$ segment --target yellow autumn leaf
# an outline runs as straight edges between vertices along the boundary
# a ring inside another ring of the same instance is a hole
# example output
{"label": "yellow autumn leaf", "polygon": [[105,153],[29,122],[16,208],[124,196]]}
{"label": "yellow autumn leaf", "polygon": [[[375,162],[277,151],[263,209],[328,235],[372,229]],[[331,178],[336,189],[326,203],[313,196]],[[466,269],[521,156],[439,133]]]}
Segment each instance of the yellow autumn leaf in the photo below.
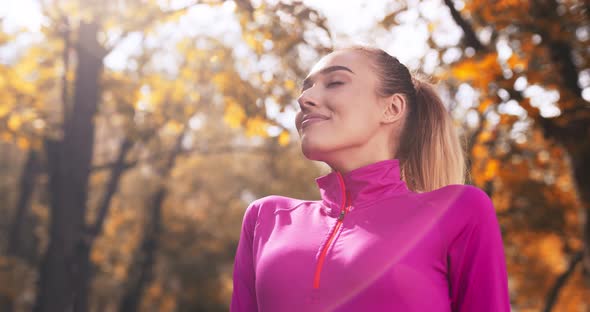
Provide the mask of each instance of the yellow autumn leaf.
{"label": "yellow autumn leaf", "polygon": [[148,291],[149,295],[152,297],[156,297],[156,298],[161,296],[163,292],[163,290],[160,284],[159,283],[155,283]]}
{"label": "yellow autumn leaf", "polygon": [[15,114],[10,117],[7,123],[8,128],[13,131],[17,131],[20,127],[22,124],[22,120],[20,116]]}
{"label": "yellow autumn leaf", "polygon": [[473,78],[476,74],[477,69],[473,62],[471,61],[466,61],[462,62],[451,70],[452,73],[457,79],[462,80],[469,80]]}
{"label": "yellow autumn leaf", "polygon": [[292,80],[289,79],[284,82],[284,88],[290,91],[294,91],[296,87],[296,83]]}
{"label": "yellow autumn leaf", "polygon": [[496,177],[498,171],[499,165],[499,161],[495,159],[494,159],[487,162],[484,174],[484,178],[489,181]]}
{"label": "yellow autumn leaf", "polygon": [[519,57],[516,53],[514,53],[508,58],[507,63],[511,69],[522,70],[526,69],[527,62]]}
{"label": "yellow autumn leaf", "polygon": [[229,81],[227,75],[223,74],[217,74],[212,78],[213,82],[216,86],[222,90],[228,85]]}
{"label": "yellow autumn leaf", "polygon": [[12,135],[11,133],[3,132],[1,132],[0,135],[0,141],[8,142],[12,141],[13,136]]}
{"label": "yellow autumn leaf", "polygon": [[20,78],[21,77],[25,77],[29,75],[35,71],[39,65],[38,62],[38,58],[39,56],[34,53],[34,48],[27,52],[29,52],[29,57],[23,57],[20,62],[16,64],[14,68],[17,73],[19,73]]}
{"label": "yellow autumn leaf", "polygon": [[192,47],[193,43],[193,41],[188,38],[184,38],[184,39],[179,40],[176,45],[176,50],[177,48],[178,52],[183,53],[190,49]]}
{"label": "yellow autumn leaf", "polygon": [[490,140],[493,136],[492,137],[492,132],[488,130],[485,130],[480,133],[481,134],[477,137],[477,141],[481,143],[484,143]]}
{"label": "yellow autumn leaf", "polygon": [[189,68],[184,67],[180,70],[179,77],[179,78],[184,79],[190,79],[195,76],[195,73]]}
{"label": "yellow autumn leaf", "polygon": [[436,29],[436,24],[432,22],[430,22],[429,24],[428,22],[427,29],[428,27],[428,32],[430,32],[434,31],[435,27]]}
{"label": "yellow autumn leaf", "polygon": [[106,257],[105,256],[104,252],[101,251],[96,248],[93,248],[91,254],[91,261],[96,264],[98,264],[104,262]]}
{"label": "yellow autumn leaf", "polygon": [[284,146],[288,145],[290,141],[290,135],[288,131],[284,130],[285,131],[282,131],[278,138],[278,141],[279,145]]}
{"label": "yellow autumn leaf", "polygon": [[491,78],[501,73],[501,68],[497,61],[497,53],[489,53],[484,56],[476,59],[470,59],[463,61],[451,69],[451,74],[459,80],[470,81],[478,88],[485,88],[488,83],[488,79],[485,77]]}
{"label": "yellow autumn leaf", "polygon": [[243,36],[244,39],[247,45],[249,46],[258,54],[262,53],[264,51],[264,47],[262,43],[259,39],[257,35],[251,32],[246,32]]}
{"label": "yellow autumn leaf", "polygon": [[197,91],[191,91],[188,96],[191,102],[195,103],[199,102],[201,98],[201,94]]}
{"label": "yellow autumn leaf", "polygon": [[165,124],[164,129],[165,131],[170,132],[175,134],[180,133],[181,129],[182,131],[183,125],[179,122],[174,120],[170,120]]}
{"label": "yellow autumn leaf", "polygon": [[226,105],[224,116],[224,120],[229,126],[233,128],[237,128],[241,126],[246,118],[246,114],[243,108],[234,100],[230,98],[227,100]]}
{"label": "yellow autumn leaf", "polygon": [[0,105],[0,118],[4,117],[5,116],[11,111],[11,107],[10,106],[3,103],[4,104]]}
{"label": "yellow autumn leaf", "polygon": [[127,276],[127,272],[126,268],[122,265],[116,265],[114,268],[113,272],[114,276],[117,280],[125,280],[126,276]]}
{"label": "yellow autumn leaf", "polygon": [[30,146],[30,141],[28,139],[21,137],[17,139],[17,145],[20,149],[24,150],[27,150]]}
{"label": "yellow autumn leaf", "polygon": [[14,85],[16,89],[20,92],[24,94],[34,94],[35,92],[35,85],[31,82],[20,80],[21,81],[17,81]]}
{"label": "yellow autumn leaf", "polygon": [[177,304],[176,301],[176,297],[175,297],[171,295],[165,295],[162,299],[160,305],[160,309],[158,310],[166,312],[169,311],[176,311]]}
{"label": "yellow autumn leaf", "polygon": [[480,144],[476,144],[478,145],[475,145],[472,151],[473,157],[476,158],[482,158],[486,157],[487,153],[487,149],[483,146]]}
{"label": "yellow autumn leaf", "polygon": [[185,116],[189,116],[193,115],[196,111],[196,108],[194,104],[186,104],[184,107],[184,112]]}
{"label": "yellow autumn leaf", "polygon": [[164,88],[158,88],[149,93],[149,102],[151,105],[151,107],[161,107],[165,100],[166,100],[166,96]]}
{"label": "yellow autumn leaf", "polygon": [[488,98],[487,98],[481,102],[477,108],[478,111],[482,113],[493,103],[493,100]]}
{"label": "yellow autumn leaf", "polygon": [[246,125],[246,135],[249,137],[256,136],[267,137],[268,135],[266,128],[267,130],[267,122],[257,115],[256,117],[247,120]]}
{"label": "yellow autumn leaf", "polygon": [[178,103],[182,102],[185,97],[187,92],[185,87],[184,84],[180,83],[176,83],[173,85],[171,99],[174,103]]}
{"label": "yellow autumn leaf", "polygon": [[566,267],[566,262],[563,256],[562,249],[563,242],[559,236],[555,234],[547,234],[539,243],[539,259],[543,259],[553,271],[555,273],[559,273],[564,271]]}

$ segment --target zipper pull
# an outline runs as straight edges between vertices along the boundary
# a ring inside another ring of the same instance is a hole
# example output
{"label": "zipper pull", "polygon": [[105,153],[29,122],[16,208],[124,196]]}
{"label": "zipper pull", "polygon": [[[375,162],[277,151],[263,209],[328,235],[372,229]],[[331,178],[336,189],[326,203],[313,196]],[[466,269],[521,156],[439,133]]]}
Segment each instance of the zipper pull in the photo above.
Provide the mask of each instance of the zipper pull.
{"label": "zipper pull", "polygon": [[345,211],[346,210],[342,209],[338,218],[338,221],[342,221],[345,215]]}

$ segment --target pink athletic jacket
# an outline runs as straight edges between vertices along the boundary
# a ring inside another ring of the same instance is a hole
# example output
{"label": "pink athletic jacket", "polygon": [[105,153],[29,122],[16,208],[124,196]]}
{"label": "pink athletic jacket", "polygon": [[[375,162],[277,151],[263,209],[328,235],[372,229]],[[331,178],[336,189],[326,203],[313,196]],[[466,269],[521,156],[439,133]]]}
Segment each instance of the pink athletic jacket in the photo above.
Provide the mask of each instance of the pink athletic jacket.
{"label": "pink athletic jacket", "polygon": [[492,202],[485,192],[476,187],[468,185],[449,185],[430,192],[418,193],[410,191],[404,181],[400,179],[399,159],[376,162],[343,175],[336,171],[316,179],[322,197],[320,201],[302,200],[279,196],[269,196],[253,201],[245,212],[234,265],[232,298],[230,312],[266,311],[270,312],[357,311],[441,312],[450,311],[473,312],[499,312],[510,311],[506,264],[500,229]]}

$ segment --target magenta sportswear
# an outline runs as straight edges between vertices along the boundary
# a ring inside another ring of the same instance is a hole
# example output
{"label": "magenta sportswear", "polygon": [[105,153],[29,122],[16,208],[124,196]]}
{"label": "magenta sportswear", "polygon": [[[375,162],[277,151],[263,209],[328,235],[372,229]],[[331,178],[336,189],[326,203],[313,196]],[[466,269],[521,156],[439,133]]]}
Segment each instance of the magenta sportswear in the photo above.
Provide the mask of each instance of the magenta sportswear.
{"label": "magenta sportswear", "polygon": [[510,311],[506,264],[501,233],[492,202],[486,193],[474,186],[455,184],[446,186],[430,192],[418,193],[410,191],[400,176],[399,159],[392,159],[374,163],[343,174],[335,171],[316,179],[322,199],[318,201],[302,200],[279,196],[269,196],[256,200],[249,205],[245,212],[234,264],[231,312],[266,311],[270,312],[359,311],[436,312],[499,312]]}

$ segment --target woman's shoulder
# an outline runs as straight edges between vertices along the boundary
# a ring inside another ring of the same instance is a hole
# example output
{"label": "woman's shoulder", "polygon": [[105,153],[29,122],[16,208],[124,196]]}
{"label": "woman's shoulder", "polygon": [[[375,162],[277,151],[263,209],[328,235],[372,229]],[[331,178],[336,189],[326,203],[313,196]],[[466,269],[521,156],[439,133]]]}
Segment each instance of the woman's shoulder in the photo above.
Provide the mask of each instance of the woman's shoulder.
{"label": "woman's shoulder", "polygon": [[420,194],[439,215],[437,224],[447,244],[451,244],[466,235],[473,235],[470,233],[479,233],[475,235],[490,235],[489,233],[499,231],[500,227],[494,206],[492,201],[488,194],[478,187],[473,185],[453,184],[432,191]]}
{"label": "woman's shoulder", "polygon": [[483,200],[490,199],[487,193],[480,188],[474,185],[466,184],[450,184],[426,193],[430,193],[433,197],[455,197],[460,198],[464,200]]}
{"label": "woman's shoulder", "polygon": [[301,199],[278,195],[269,195],[257,199],[251,202],[247,210],[256,210],[259,215],[262,211],[267,212],[275,212],[278,210],[290,210],[302,206],[306,204],[317,202],[313,200],[307,200]]}
{"label": "woman's shoulder", "polygon": [[420,197],[424,200],[434,205],[440,206],[444,206],[450,214],[459,217],[466,218],[471,221],[477,221],[483,218],[488,219],[493,216],[495,219],[495,211],[492,200],[488,194],[477,186],[465,184],[451,184],[429,192],[420,193]]}
{"label": "woman's shoulder", "polygon": [[287,206],[298,205],[303,203],[316,202],[312,200],[307,200],[290,197],[278,195],[269,195],[254,200],[250,205],[267,206]]}

